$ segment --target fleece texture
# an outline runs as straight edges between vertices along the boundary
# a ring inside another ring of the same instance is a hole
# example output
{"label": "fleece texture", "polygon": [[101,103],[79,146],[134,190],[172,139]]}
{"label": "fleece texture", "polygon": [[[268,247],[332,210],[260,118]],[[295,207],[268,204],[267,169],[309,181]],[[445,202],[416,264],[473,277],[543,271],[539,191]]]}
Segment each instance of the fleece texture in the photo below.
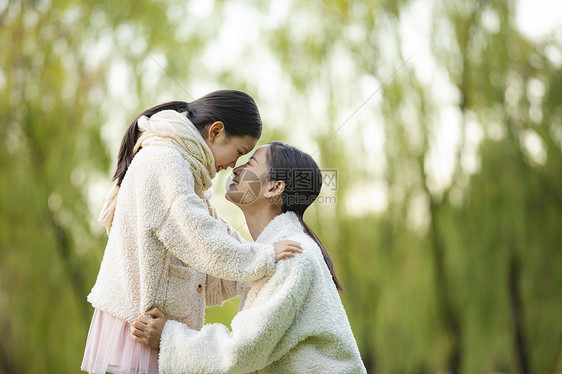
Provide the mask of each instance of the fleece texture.
{"label": "fleece texture", "polygon": [[249,242],[241,243],[235,232],[219,217],[215,218],[216,212],[207,200],[196,193],[195,182],[190,164],[177,149],[163,145],[148,145],[139,150],[133,159],[122,182],[117,198],[112,227],[97,280],[87,299],[93,306],[131,323],[141,314],[155,306],[164,312],[170,319],[182,322],[193,329],[199,329],[204,325],[204,305],[216,305],[237,293],[236,281],[250,281],[259,279],[272,273],[275,267],[275,253],[272,245]]}
{"label": "fleece texture", "polygon": [[306,234],[296,215],[292,211],[276,216],[258,237],[257,242],[265,244],[287,239],[302,243],[303,252],[290,259],[278,262],[275,273],[260,280],[248,282],[241,301],[241,309],[231,322],[232,332],[222,324],[207,324],[199,332],[175,321],[167,321],[162,334],[159,358],[159,371],[166,374],[195,373],[367,373],[365,369],[344,308],[318,245]]}
{"label": "fleece texture", "polygon": [[[164,110],[156,113],[149,118],[145,116],[140,116],[137,121],[139,135],[132,153],[132,157],[143,147],[151,145],[163,145],[177,150],[190,165],[194,179],[195,192],[204,199],[206,190],[211,187],[212,181],[216,173],[214,157],[211,150],[207,145],[198,130],[186,116],[173,110]],[[115,183],[108,195],[98,220],[106,226],[108,234],[110,233],[120,186]]]}

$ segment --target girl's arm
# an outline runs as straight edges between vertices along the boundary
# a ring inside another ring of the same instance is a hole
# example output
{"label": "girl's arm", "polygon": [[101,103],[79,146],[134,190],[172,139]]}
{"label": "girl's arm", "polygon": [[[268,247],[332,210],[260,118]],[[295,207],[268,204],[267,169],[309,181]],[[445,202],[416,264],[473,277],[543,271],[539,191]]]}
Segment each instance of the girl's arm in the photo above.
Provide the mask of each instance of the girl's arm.
{"label": "girl's arm", "polygon": [[248,281],[260,279],[274,272],[276,256],[281,259],[290,257],[294,253],[298,253],[302,251],[299,243],[287,241],[280,242],[273,245],[250,242],[241,243],[230,236],[224,224],[210,215],[207,204],[197,195],[193,192],[183,192],[174,197],[169,209],[155,234],[162,244],[184,263],[204,273],[227,280]]}
{"label": "girl's arm", "polygon": [[167,249],[186,264],[204,273],[210,274],[215,277],[230,280],[241,280],[245,281],[259,279],[274,271],[275,252],[272,245],[265,245],[252,242],[241,243],[229,235],[224,224],[210,215],[207,205],[199,196],[194,193],[185,192],[178,195],[174,198],[165,218],[156,232],[157,237]]}
{"label": "girl's arm", "polygon": [[218,278],[235,281],[247,281],[259,279],[273,272],[275,267],[275,251],[272,245],[257,244],[253,242],[241,243],[230,235],[224,223],[213,217],[209,205],[195,191],[195,181],[189,165],[178,152],[162,147],[154,147],[150,153],[145,153],[142,161],[144,165],[142,178],[135,187],[142,219],[155,237],[161,242],[163,246],[184,263],[202,272]]}

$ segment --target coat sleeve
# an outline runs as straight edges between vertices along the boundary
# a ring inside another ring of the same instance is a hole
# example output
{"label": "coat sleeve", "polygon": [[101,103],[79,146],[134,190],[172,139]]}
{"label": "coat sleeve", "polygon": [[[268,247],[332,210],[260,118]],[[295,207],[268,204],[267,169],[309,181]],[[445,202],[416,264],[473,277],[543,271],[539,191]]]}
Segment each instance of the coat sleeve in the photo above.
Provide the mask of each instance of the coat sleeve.
{"label": "coat sleeve", "polygon": [[206,292],[205,297],[206,307],[217,306],[222,305],[226,301],[230,299],[239,295],[240,293],[237,281],[230,281],[222,279],[217,278],[207,274],[206,279]]}
{"label": "coat sleeve", "polygon": [[171,320],[166,322],[161,339],[159,365],[162,373],[228,373],[251,372],[265,368],[282,357],[298,344],[297,339],[286,338],[288,331],[294,323],[297,314],[306,300],[314,279],[314,272],[306,271],[307,263],[301,259],[295,258],[278,263],[276,272],[263,288],[251,307],[238,313],[231,323],[232,331],[222,324],[207,324],[199,331],[191,330],[185,325]]}
{"label": "coat sleeve", "polygon": [[224,223],[211,216],[207,205],[198,195],[193,192],[186,191],[177,195],[172,201],[168,212],[156,232],[156,236],[161,243],[177,257],[186,264],[204,273],[227,280],[236,281],[247,281],[256,280],[274,272],[275,264],[275,252],[273,246],[249,242],[241,243],[230,235]]}

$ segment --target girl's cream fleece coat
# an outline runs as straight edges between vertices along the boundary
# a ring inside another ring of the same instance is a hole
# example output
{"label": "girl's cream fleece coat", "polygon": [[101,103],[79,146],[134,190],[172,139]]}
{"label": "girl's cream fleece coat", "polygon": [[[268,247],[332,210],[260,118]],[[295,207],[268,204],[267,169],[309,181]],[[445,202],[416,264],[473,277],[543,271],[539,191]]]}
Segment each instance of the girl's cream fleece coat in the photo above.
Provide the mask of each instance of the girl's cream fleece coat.
{"label": "girl's cream fleece coat", "polygon": [[258,237],[257,242],[264,244],[286,239],[293,240],[301,243],[304,252],[290,259],[279,262],[274,273],[261,280],[246,283],[249,288],[243,293],[240,311],[231,322],[232,332],[222,324],[207,324],[199,332],[175,321],[166,321],[161,338],[159,360],[160,373],[176,374],[185,373],[366,373],[345,311],[319,247],[304,231],[295,213],[288,212],[275,217]]}
{"label": "girl's cream fleece coat", "polygon": [[203,326],[205,305],[220,304],[224,299],[234,296],[237,292],[235,281],[247,281],[259,279],[273,272],[275,256],[273,246],[250,242],[242,243],[229,234],[229,228],[224,221],[211,216],[215,209],[195,193],[194,178],[190,165],[177,150],[164,146],[148,146],[142,148],[134,157],[122,182],[117,200],[113,223],[97,280],[88,298],[92,306],[131,323],[141,314],[155,306],[161,309],[170,319],[179,321],[194,329],[199,329]]}

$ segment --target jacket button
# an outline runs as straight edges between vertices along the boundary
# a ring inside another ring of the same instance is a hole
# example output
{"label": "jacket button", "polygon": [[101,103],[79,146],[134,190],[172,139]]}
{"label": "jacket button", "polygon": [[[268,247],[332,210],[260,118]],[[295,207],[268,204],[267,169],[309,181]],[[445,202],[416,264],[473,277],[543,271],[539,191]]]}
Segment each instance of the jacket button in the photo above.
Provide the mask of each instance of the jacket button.
{"label": "jacket button", "polygon": [[202,292],[203,288],[201,284],[199,284],[197,288],[197,292],[200,293]]}

